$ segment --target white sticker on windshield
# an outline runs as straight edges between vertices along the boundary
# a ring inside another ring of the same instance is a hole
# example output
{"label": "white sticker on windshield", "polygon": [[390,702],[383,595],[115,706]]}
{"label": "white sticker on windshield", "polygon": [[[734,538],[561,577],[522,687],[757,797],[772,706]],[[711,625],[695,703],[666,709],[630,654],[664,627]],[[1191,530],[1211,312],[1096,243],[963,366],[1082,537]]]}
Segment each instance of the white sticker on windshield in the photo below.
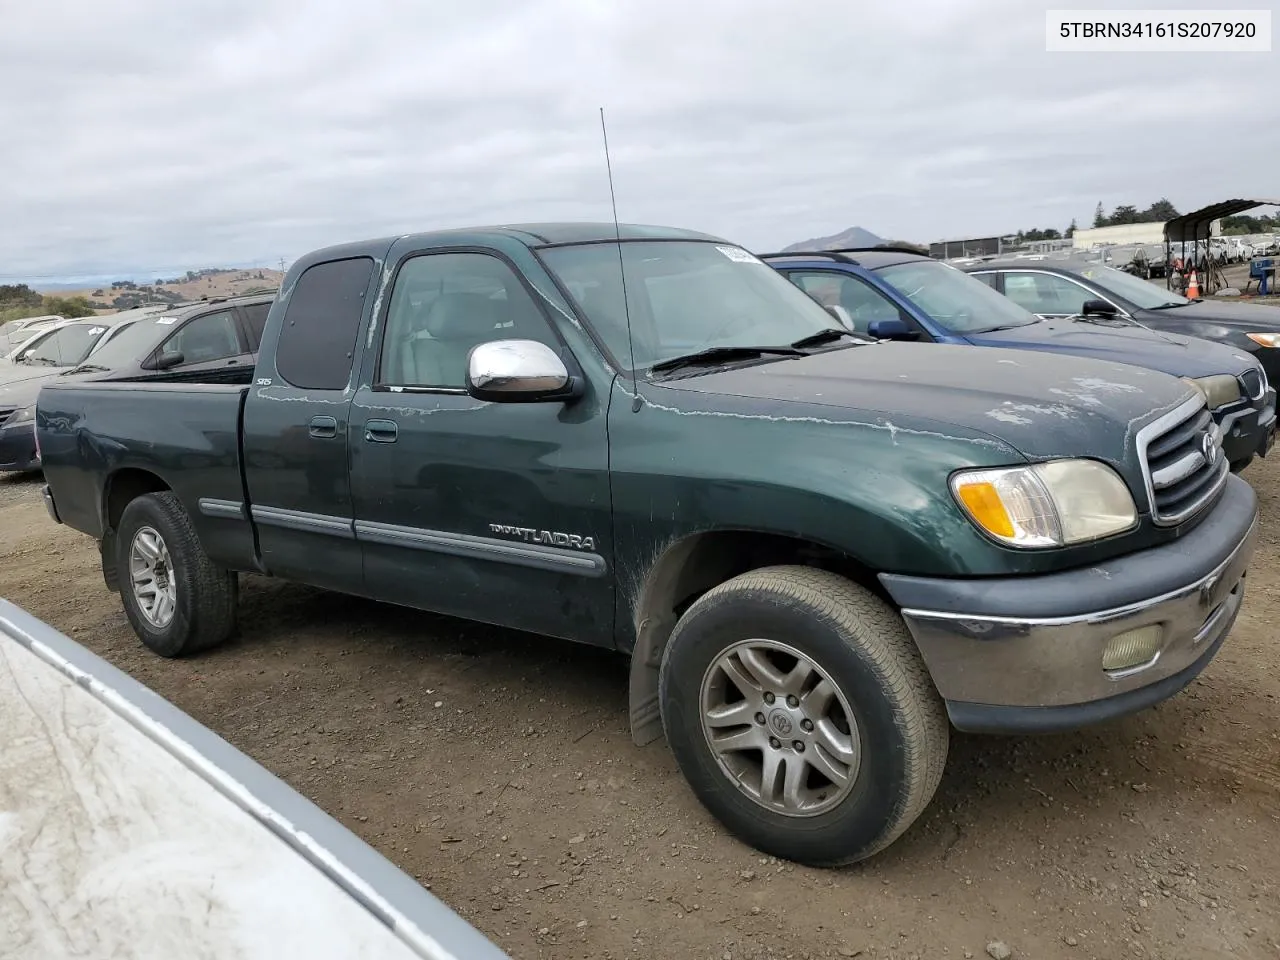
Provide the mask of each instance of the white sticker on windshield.
{"label": "white sticker on windshield", "polygon": [[100,334],[107,328],[104,327],[93,327],[89,329],[88,333],[92,336]]}
{"label": "white sticker on windshield", "polygon": [[764,265],[764,263],[744,249],[738,247],[726,246],[718,246],[715,248],[729,259],[736,262],[749,263]]}
{"label": "white sticker on windshield", "polygon": [[157,318],[157,325],[171,325],[177,322],[178,318],[174,317],[164,318]]}

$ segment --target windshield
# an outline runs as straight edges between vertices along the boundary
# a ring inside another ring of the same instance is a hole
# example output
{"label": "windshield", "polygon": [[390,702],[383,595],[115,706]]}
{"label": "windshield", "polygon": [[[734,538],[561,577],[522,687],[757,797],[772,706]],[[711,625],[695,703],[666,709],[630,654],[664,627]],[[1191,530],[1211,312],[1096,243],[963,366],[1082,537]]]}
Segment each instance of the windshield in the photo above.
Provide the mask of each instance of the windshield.
{"label": "windshield", "polygon": [[34,346],[25,351],[21,356],[25,363],[54,366],[73,366],[81,362],[108,328],[105,324],[86,322],[64,326],[45,336]]}
{"label": "windshield", "polygon": [[110,369],[117,369],[135,364],[146,358],[155,348],[163,337],[170,332],[175,321],[174,317],[157,316],[147,317],[131,323],[128,328],[120,332],[93,354],[89,361],[95,365]]}
{"label": "windshield", "polygon": [[[837,326],[835,319],[809,296],[751,254],[737,246],[696,241],[645,241],[621,242],[635,369],[643,370],[665,360],[716,347],[780,346]],[[560,246],[539,251],[542,260],[566,289],[623,368],[630,354],[622,289],[618,243],[595,243]]]}
{"label": "windshield", "polygon": [[1080,271],[1080,276],[1090,281],[1099,287],[1128,301],[1140,309],[1151,309],[1167,305],[1182,306],[1191,303],[1191,301],[1171,291],[1119,270],[1100,265]]}
{"label": "windshield", "polygon": [[1040,322],[1038,318],[976,278],[939,261],[922,259],[887,266],[874,270],[882,279],[948,331],[962,334],[987,332],[992,330],[1023,326]]}

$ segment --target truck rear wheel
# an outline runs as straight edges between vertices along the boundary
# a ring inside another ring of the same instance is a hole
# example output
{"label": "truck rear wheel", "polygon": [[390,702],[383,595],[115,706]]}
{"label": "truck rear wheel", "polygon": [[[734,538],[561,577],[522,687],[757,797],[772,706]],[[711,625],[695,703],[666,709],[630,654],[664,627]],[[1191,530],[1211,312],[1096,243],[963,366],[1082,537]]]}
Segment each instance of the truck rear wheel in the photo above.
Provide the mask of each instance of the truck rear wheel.
{"label": "truck rear wheel", "polygon": [[235,628],[237,596],[236,574],[216,567],[203,550],[187,512],[173,493],[163,492],[144,495],[131,501],[123,512],[117,534],[117,572],[124,609],[137,635],[148,648],[164,657],[176,657],[205,649],[227,640]]}
{"label": "truck rear wheel", "polygon": [[888,846],[910,826],[933,797],[946,762],[950,731],[944,707],[900,616],[874,594],[836,574],[808,567],[782,566],[751,571],[718,586],[699,598],[680,619],[664,652],[658,680],[664,730],[679,767],[703,805],[736,836],[764,853],[815,866],[834,866],[866,859]]}

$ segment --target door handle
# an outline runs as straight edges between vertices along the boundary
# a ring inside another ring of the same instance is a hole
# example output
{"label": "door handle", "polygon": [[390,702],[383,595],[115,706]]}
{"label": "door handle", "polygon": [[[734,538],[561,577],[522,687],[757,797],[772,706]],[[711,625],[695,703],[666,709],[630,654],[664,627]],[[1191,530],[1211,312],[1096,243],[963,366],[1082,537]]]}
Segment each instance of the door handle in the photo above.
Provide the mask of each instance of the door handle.
{"label": "door handle", "polygon": [[398,426],[395,421],[387,420],[368,420],[365,426],[365,438],[366,442],[387,443],[392,443],[396,441],[398,434]]}
{"label": "door handle", "polygon": [[312,418],[309,429],[309,433],[311,437],[320,439],[333,438],[337,437],[337,422],[334,417],[324,416],[317,416]]}

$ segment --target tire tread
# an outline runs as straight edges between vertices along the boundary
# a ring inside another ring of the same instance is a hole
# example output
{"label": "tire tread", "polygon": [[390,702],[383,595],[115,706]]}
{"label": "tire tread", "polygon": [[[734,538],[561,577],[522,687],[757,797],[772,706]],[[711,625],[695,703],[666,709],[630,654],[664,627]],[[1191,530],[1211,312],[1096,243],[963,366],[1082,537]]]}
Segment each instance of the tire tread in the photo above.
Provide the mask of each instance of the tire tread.
{"label": "tire tread", "polygon": [[[121,528],[123,533],[141,503],[148,501],[142,508],[153,507],[173,530],[173,541],[167,544],[175,565],[188,567],[189,575],[179,587],[189,590],[190,614],[184,635],[163,651],[150,643],[146,644],[162,656],[178,657],[206,650],[227,640],[236,629],[238,594],[236,574],[215,565],[204,549],[188,513],[176,495],[167,491],[143,495],[129,504],[122,517]],[[125,556],[131,536],[121,536],[118,540],[122,569],[120,579],[122,592],[130,589]],[[132,622],[136,619],[126,603],[126,610]],[[135,631],[142,635],[139,623],[134,622]]]}
{"label": "tire tread", "polygon": [[[877,839],[855,853],[825,861],[828,866],[841,866],[867,859],[892,844],[920,815],[931,800],[941,780],[947,760],[950,728],[945,708],[915,644],[900,616],[884,601],[869,590],[834,572],[800,565],[778,565],[749,571],[714,587],[701,596],[685,614],[747,594],[760,599],[786,598],[807,607],[843,636],[855,639],[858,653],[872,664],[884,683],[906,748],[906,787],[899,803]],[[668,650],[679,641],[679,623],[668,644]]]}

